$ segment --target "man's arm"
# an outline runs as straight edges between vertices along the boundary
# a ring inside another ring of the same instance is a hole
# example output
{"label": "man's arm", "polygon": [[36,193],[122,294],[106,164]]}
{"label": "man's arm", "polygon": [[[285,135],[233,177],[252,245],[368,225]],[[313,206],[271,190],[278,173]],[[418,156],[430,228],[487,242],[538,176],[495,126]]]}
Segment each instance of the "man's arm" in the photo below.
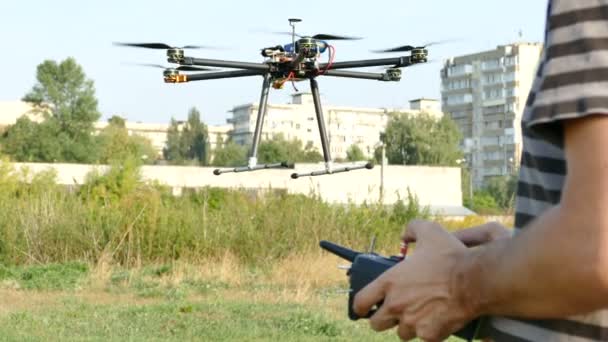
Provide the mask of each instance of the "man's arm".
{"label": "man's arm", "polygon": [[475,248],[467,248],[458,238],[473,245],[493,237],[485,233],[490,227],[480,227],[473,236],[453,236],[436,223],[425,221],[411,221],[403,237],[407,241],[416,242],[416,249],[406,259],[385,272],[356,295],[352,307],[359,316],[363,316],[377,303],[383,300],[383,304],[370,319],[371,328],[381,331],[398,325],[397,334],[405,340],[416,336],[429,341],[441,340],[474,318],[484,315],[499,315],[536,318],[560,318],[608,307],[608,149],[608,117],[590,116],[586,118],[566,121],[565,134],[568,174],[560,205],[548,210],[512,239],[499,239]]}
{"label": "man's arm", "polygon": [[564,121],[567,168],[567,177],[560,205],[549,210],[534,221],[522,232],[512,239],[497,241],[472,250],[456,268],[452,281],[454,292],[463,301],[472,301],[477,314],[489,314],[541,318],[558,318],[608,307],[608,117],[590,116],[585,118]]}

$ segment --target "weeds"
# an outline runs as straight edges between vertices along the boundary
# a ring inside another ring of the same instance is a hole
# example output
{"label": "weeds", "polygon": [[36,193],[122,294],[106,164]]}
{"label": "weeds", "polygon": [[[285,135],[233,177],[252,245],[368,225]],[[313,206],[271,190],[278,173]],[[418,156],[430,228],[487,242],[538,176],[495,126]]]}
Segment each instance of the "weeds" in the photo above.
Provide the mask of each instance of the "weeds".
{"label": "weeds", "polygon": [[320,253],[318,242],[323,239],[334,241],[358,249],[365,249],[374,235],[377,239],[377,250],[383,253],[394,253],[404,225],[411,219],[428,217],[428,213],[411,193],[391,208],[373,202],[363,205],[331,205],[314,196],[295,195],[270,189],[256,196],[245,190],[206,188],[196,191],[187,191],[180,197],[172,196],[169,189],[141,181],[137,164],[131,163],[112,167],[107,173],[90,175],[86,184],[79,187],[66,188],[55,185],[55,174],[44,173],[33,176],[26,171],[14,171],[7,162],[0,162],[0,262],[8,265],[77,262],[93,265],[97,268],[115,264],[134,268],[152,264],[172,265],[177,260],[197,265],[204,260],[217,260],[218,264],[229,262],[235,264],[266,265],[287,258]]}

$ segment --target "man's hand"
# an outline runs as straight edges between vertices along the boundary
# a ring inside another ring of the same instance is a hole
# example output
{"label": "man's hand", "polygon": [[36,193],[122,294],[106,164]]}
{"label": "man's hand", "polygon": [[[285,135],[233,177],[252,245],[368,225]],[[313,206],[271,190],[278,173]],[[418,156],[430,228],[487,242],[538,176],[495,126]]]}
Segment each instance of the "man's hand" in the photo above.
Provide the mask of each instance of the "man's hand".
{"label": "man's hand", "polygon": [[472,247],[481,245],[501,239],[506,238],[510,238],[512,235],[512,230],[508,229],[498,222],[489,222],[481,225],[457,231],[453,233],[455,237],[468,247]]}
{"label": "man's hand", "polygon": [[466,246],[436,223],[425,221],[413,221],[408,226],[404,235],[404,240],[417,243],[415,251],[402,262],[391,268],[359,292],[355,298],[354,309],[358,315],[363,316],[377,303],[384,300],[383,306],[370,318],[371,327],[377,331],[383,331],[398,325],[398,335],[405,340],[418,337],[428,341],[442,340],[474,318],[476,313],[466,295],[455,293],[455,288],[464,288],[460,286],[455,286],[454,271],[455,267],[465,256],[467,252]]}

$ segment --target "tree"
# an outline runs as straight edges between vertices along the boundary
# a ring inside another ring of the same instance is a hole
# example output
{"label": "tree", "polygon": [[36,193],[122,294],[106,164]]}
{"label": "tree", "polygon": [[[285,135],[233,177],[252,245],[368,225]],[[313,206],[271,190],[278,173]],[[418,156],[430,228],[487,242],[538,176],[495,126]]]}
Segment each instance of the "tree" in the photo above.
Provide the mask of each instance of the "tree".
{"label": "tree", "polygon": [[114,116],[108,120],[109,124],[99,133],[100,151],[100,163],[111,164],[124,162],[128,159],[145,163],[152,163],[156,158],[156,151],[149,140],[143,136],[135,135],[130,136],[125,125],[125,120],[117,116]]}
{"label": "tree", "polygon": [[172,118],[167,134],[167,140],[163,152],[164,159],[174,164],[179,164],[183,163],[184,155],[187,153],[181,144],[179,124],[176,120]]}
{"label": "tree", "polygon": [[309,141],[302,152],[301,156],[296,160],[302,162],[307,163],[315,163],[324,160],[323,155],[314,147],[313,143]]}
{"label": "tree", "polygon": [[39,124],[26,117],[21,117],[2,134],[2,151],[11,156],[15,161],[30,162],[38,162],[36,161],[50,162],[63,161],[62,148],[60,141],[57,136],[58,128],[56,122],[52,121],[44,122]]}
{"label": "tree", "polygon": [[195,161],[200,165],[207,165],[209,160],[209,152],[208,133],[207,126],[200,120],[200,113],[196,108],[192,108],[189,112],[187,122],[180,128],[180,123],[172,118],[170,127],[167,134],[167,142],[163,152],[164,158],[174,164],[182,164],[188,161]]}
{"label": "tree", "polygon": [[216,149],[214,152],[214,156],[212,164],[215,166],[226,166],[230,167],[235,166],[243,166],[247,164],[247,147],[239,145],[231,141],[229,141]]}
{"label": "tree", "polygon": [[385,131],[386,154],[390,164],[455,166],[457,161],[463,155],[459,148],[461,136],[457,126],[447,115],[438,120],[425,112],[415,115],[404,113],[393,113],[390,118]]}
{"label": "tree", "polygon": [[480,190],[482,191],[475,191],[473,196],[472,201],[467,198],[463,204],[479,214],[494,215],[499,213],[500,209],[494,198],[486,191]]}
{"label": "tree", "polygon": [[507,211],[513,208],[516,188],[518,179],[517,174],[513,173],[514,174],[509,175],[493,177],[489,179],[486,183],[483,190],[493,197],[498,207],[502,209]]}
{"label": "tree", "polygon": [[257,158],[259,163],[274,163],[286,161],[295,161],[294,159],[300,154],[302,149],[301,142],[287,141],[282,134],[276,134],[272,139],[261,141],[260,145],[259,145]]}
{"label": "tree", "polygon": [[188,120],[183,130],[181,138],[183,140],[182,145],[186,147],[186,159],[193,160],[197,160],[202,165],[206,165],[208,161],[208,132],[207,127],[201,120],[199,111],[194,107],[189,111]]}
{"label": "tree", "polygon": [[352,162],[365,160],[366,158],[363,152],[359,147],[358,145],[354,144],[348,148],[346,153],[347,155],[347,160]]}
{"label": "tree", "polygon": [[286,161],[293,162],[317,162],[323,160],[322,155],[314,148],[312,144],[308,144],[304,150],[301,141],[296,139],[287,141],[282,134],[276,134],[272,139],[263,141],[260,144],[258,151],[258,161],[261,163],[273,163]]}
{"label": "tree", "polygon": [[[12,132],[13,128],[7,129],[6,136],[17,135],[23,138],[19,140],[13,139],[11,143],[14,149],[23,151],[28,148],[34,148],[38,145],[37,151],[28,154],[33,161],[94,162],[97,157],[97,150],[93,135],[94,123],[99,119],[100,115],[97,109],[97,102],[93,82],[87,79],[82,69],[73,58],[68,58],[60,63],[48,59],[37,67],[37,82],[29,93],[24,96],[23,101],[33,104],[33,112],[45,118],[44,122],[40,124],[32,123],[32,125],[23,122],[13,129],[24,130],[25,126],[30,125],[29,131],[35,133],[28,136],[23,135],[23,131],[18,133]],[[46,150],[42,145],[48,145],[57,148],[57,153]]]}

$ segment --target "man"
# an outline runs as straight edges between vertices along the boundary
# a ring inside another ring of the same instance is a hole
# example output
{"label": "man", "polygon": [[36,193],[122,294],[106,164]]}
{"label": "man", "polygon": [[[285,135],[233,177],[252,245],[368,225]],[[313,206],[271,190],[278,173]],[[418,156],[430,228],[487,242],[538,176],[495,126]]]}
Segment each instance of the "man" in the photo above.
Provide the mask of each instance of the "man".
{"label": "man", "polygon": [[407,241],[416,242],[416,249],[407,259],[385,273],[356,296],[353,309],[360,315],[367,313],[373,305],[384,299],[384,304],[370,319],[371,328],[380,331],[397,326],[398,335],[405,340],[417,337],[430,341],[441,340],[476,317],[488,317],[486,327],[490,337],[497,341],[575,341],[608,340],[608,0],[555,0],[549,1],[544,52],[522,121],[524,144],[517,198],[515,224],[516,232],[513,237],[497,224],[483,225],[451,235],[436,223],[420,221],[410,223],[403,236]]}

